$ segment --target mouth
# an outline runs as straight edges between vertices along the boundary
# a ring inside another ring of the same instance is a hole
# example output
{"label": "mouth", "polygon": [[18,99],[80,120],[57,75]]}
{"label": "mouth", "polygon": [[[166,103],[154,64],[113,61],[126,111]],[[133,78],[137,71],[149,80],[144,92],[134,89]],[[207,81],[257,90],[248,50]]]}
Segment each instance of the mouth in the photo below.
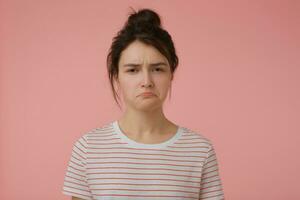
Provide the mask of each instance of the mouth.
{"label": "mouth", "polygon": [[147,97],[157,96],[153,93],[149,92],[143,92],[145,93],[141,93],[140,96]]}

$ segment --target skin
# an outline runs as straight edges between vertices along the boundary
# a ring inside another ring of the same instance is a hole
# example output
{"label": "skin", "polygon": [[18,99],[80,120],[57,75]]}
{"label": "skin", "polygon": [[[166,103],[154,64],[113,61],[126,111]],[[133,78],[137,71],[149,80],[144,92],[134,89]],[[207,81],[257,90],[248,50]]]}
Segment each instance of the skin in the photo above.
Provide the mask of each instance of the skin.
{"label": "skin", "polygon": [[[164,114],[163,109],[163,104],[168,94],[173,78],[168,61],[157,49],[150,45],[148,45],[136,40],[130,44],[127,48],[122,51],[119,63],[119,72],[117,82],[118,90],[121,94],[124,104],[125,102],[126,109],[122,116],[118,121],[121,129],[128,137],[138,142],[145,143],[159,143],[169,139],[176,133],[178,126],[167,119]],[[150,97],[138,96],[145,91],[154,93],[156,95]],[[156,63],[162,63],[158,65],[152,65]]]}

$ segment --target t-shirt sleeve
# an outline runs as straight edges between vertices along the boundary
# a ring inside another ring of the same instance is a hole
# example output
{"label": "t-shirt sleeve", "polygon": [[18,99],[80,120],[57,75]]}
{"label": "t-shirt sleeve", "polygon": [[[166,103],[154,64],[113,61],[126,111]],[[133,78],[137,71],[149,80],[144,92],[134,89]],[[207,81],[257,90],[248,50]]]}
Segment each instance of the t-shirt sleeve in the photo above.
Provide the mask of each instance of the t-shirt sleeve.
{"label": "t-shirt sleeve", "polygon": [[92,200],[92,195],[90,191],[87,183],[86,172],[86,150],[87,144],[86,139],[82,135],[73,145],[73,146],[70,158],[68,164],[64,180],[62,193],[66,195],[72,196],[87,200]]}
{"label": "t-shirt sleeve", "polygon": [[209,149],[207,158],[204,164],[203,169],[201,180],[200,193],[200,200],[223,200],[225,199],[223,189],[222,183],[219,174],[218,163],[216,154],[214,148],[212,144],[210,144],[210,148]]}

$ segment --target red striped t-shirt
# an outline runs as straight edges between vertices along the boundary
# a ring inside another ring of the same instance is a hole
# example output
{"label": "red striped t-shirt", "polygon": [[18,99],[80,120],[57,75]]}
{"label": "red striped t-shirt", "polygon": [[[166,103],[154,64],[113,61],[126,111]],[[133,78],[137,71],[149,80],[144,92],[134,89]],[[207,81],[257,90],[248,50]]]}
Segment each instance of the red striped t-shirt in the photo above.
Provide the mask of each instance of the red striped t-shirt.
{"label": "red striped t-shirt", "polygon": [[224,199],[223,187],[220,179],[217,159],[212,142],[201,134],[184,127],[179,126],[176,134],[171,138],[163,143],[153,144],[138,143],[125,135],[120,128],[117,120],[92,130],[84,134],[74,143],[64,180],[62,193],[64,194],[88,200],[126,200],[130,199],[139,200],[202,200],[220,200]]}

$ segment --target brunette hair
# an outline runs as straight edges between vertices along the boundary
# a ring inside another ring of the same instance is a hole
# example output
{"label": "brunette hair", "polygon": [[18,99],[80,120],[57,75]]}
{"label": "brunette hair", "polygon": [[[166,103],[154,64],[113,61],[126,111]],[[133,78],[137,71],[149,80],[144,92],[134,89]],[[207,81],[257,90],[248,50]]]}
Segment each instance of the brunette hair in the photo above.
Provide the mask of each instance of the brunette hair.
{"label": "brunette hair", "polygon": [[112,91],[116,103],[120,106],[119,102],[120,98],[114,87],[114,81],[118,79],[119,67],[118,65],[122,51],[130,44],[136,40],[140,41],[144,43],[152,46],[157,49],[160,53],[166,57],[169,63],[173,81],[173,75],[178,65],[178,60],[172,39],[168,32],[162,28],[161,23],[160,17],[154,10],[148,9],[141,9],[137,12],[131,8],[133,12],[129,14],[127,21],[122,28],[113,39],[109,52],[107,56],[107,70]]}

